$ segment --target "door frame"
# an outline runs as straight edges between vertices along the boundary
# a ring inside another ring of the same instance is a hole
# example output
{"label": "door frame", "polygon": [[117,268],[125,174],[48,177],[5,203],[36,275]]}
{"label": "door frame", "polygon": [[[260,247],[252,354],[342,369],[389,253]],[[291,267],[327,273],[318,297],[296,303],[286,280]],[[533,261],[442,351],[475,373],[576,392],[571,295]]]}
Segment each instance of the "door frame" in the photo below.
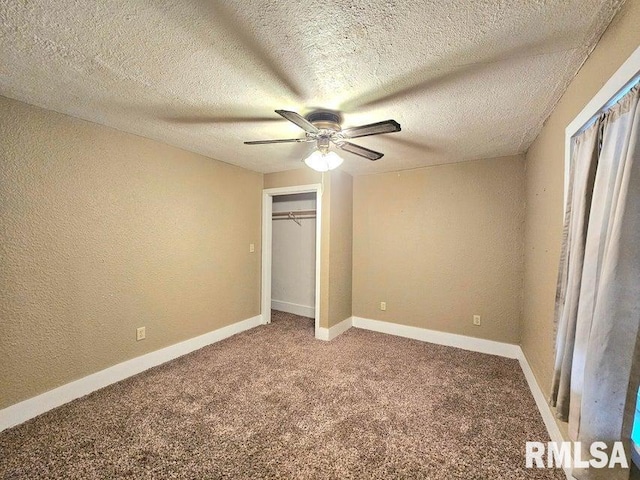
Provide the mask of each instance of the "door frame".
{"label": "door frame", "polygon": [[275,196],[305,193],[316,193],[316,234],[315,257],[315,337],[318,338],[320,323],[320,258],[321,252],[322,184],[312,184],[264,189],[262,203],[262,270],[261,293],[261,312],[262,324],[267,324],[271,322],[271,299],[272,249],[272,227],[273,197]]}

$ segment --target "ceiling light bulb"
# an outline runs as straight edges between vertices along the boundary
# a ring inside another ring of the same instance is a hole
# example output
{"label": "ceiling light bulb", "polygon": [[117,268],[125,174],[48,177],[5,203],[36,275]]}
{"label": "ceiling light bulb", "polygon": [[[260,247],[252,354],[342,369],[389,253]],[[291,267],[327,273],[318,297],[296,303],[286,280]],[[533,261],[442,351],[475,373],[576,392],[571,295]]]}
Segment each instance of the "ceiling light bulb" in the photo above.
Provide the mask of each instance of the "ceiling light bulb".
{"label": "ceiling light bulb", "polygon": [[334,152],[323,153],[317,150],[304,160],[306,165],[315,170],[321,172],[332,170],[338,167],[343,163],[343,159]]}

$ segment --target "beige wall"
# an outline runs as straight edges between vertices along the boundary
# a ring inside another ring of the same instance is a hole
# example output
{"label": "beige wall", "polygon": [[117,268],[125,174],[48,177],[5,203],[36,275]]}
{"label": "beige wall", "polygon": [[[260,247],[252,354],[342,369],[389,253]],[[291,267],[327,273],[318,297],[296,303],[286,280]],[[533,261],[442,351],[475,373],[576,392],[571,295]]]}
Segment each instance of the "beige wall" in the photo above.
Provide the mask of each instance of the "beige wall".
{"label": "beige wall", "polygon": [[264,189],[323,183],[321,231],[320,288],[320,327],[328,328],[351,316],[351,254],[349,250],[351,244],[352,226],[352,194],[352,177],[345,172],[338,170],[321,174],[305,167],[301,169],[272,173],[264,175]]}
{"label": "beige wall", "polygon": [[553,316],[557,270],[561,243],[563,200],[564,152],[564,130],[627,58],[640,44],[640,0],[627,0],[602,37],[598,45],[570,85],[526,155],[526,195],[524,303],[521,346],[543,390],[548,394],[553,370],[554,331]]}
{"label": "beige wall", "polygon": [[353,246],[352,242],[353,236],[353,178],[348,174],[340,170],[331,171],[330,226],[330,272],[329,295],[329,327],[333,326],[352,316],[352,252]]}
{"label": "beige wall", "polygon": [[[317,184],[322,183],[322,174],[307,167],[302,167],[298,169],[266,174],[264,176],[264,189],[303,185]],[[328,178],[329,174],[324,175]]]}
{"label": "beige wall", "polygon": [[[0,253],[0,409],[9,405],[117,363],[259,314],[260,268],[260,214],[262,175],[149,140],[0,97]],[[146,325],[147,339],[136,343],[135,329]],[[249,242],[257,245],[256,253],[249,253]]]}
{"label": "beige wall", "polygon": [[[521,310],[524,201],[524,163],[521,155],[424,168],[404,172],[354,177],[353,315],[367,318],[518,344]],[[482,326],[472,326],[473,314],[481,314]],[[387,302],[387,311],[381,311],[378,304],[382,301]]]}

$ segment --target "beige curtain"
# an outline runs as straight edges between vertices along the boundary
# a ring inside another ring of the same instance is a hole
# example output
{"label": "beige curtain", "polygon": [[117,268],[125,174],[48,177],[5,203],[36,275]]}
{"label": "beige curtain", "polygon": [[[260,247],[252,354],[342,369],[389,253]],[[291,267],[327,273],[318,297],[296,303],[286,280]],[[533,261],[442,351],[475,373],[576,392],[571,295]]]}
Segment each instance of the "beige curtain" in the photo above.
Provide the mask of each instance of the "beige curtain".
{"label": "beige curtain", "polygon": [[[602,138],[596,165],[596,172],[589,207],[585,208],[588,218],[584,236],[574,235],[572,225],[581,221],[573,218],[583,212],[572,210],[568,221],[569,230],[563,250],[568,258],[561,261],[567,265],[566,285],[559,278],[558,336],[556,366],[557,374],[553,378],[560,418],[568,418],[571,438],[582,443],[584,460],[589,458],[588,450],[592,442],[605,441],[611,449],[613,442],[622,441],[630,454],[630,436],[640,374],[640,136],[640,88],[635,87],[597,122],[596,129],[602,128]],[[574,469],[573,474],[578,479],[625,480],[629,478],[629,470],[619,469]],[[576,155],[572,205],[580,204],[575,196],[589,194],[580,190],[580,159]],[[593,164],[593,156],[585,156]]]}
{"label": "beige curtain", "polygon": [[573,139],[572,151],[563,236],[555,309],[556,339],[556,348],[555,365],[550,402],[556,409],[557,416],[564,421],[568,421],[571,389],[571,375],[574,351],[578,304],[581,282],[588,220],[598,155],[601,125],[601,118],[595,124]]}

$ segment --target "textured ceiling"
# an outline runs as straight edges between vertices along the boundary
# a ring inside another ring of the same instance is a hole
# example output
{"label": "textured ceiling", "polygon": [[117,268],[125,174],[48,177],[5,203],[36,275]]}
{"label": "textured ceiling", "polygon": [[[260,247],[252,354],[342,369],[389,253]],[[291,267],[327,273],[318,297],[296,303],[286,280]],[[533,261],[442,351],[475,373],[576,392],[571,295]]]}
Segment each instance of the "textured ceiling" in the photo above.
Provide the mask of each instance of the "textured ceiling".
{"label": "textured ceiling", "polygon": [[622,3],[618,0],[489,0],[373,1],[369,0],[313,1],[258,0],[229,2],[198,0],[116,0],[98,2],[89,0],[0,0],[1,39],[0,94],[53,110],[165,142],[256,171],[269,172],[298,168],[313,144],[243,145],[244,140],[302,137],[304,132],[272,112],[276,109],[289,109],[304,114],[319,106],[342,111],[346,127],[393,118],[403,125],[400,133],[358,139],[353,142],[386,153],[384,158],[374,163],[343,151],[344,169],[355,175],[520,153],[528,148],[554,105]]}

